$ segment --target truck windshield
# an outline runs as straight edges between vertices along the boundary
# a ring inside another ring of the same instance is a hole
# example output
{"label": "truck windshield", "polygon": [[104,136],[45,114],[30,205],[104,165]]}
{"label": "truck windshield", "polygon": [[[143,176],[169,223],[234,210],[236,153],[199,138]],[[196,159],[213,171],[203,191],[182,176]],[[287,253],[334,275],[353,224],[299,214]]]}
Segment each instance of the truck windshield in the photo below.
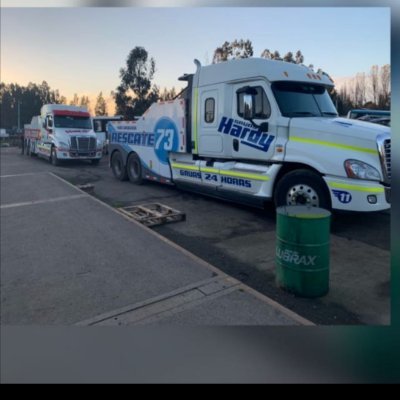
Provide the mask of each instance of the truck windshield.
{"label": "truck windshield", "polygon": [[56,114],[54,124],[56,128],[66,128],[87,129],[92,129],[91,120],[89,117],[67,116],[57,116]]}
{"label": "truck windshield", "polygon": [[316,116],[331,117],[338,115],[333,103],[325,87],[319,85],[296,82],[286,82],[276,82],[272,84],[272,89],[282,115],[288,117],[314,117]]}

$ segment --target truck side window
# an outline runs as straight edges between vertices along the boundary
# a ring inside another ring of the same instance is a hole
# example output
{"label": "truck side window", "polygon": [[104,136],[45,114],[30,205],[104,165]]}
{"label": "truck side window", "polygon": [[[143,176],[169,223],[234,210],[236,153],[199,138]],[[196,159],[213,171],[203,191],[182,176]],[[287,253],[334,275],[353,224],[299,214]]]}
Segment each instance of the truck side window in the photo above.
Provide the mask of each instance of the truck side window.
{"label": "truck side window", "polygon": [[101,120],[100,122],[100,120],[95,120],[94,123],[94,128],[95,132],[102,132]]}
{"label": "truck side window", "polygon": [[207,98],[205,101],[205,122],[207,123],[211,123],[214,121],[215,111],[215,102],[214,98]]}
{"label": "truck side window", "polygon": [[[251,87],[257,92],[253,97],[254,117],[256,119],[267,119],[270,117],[271,113],[270,103],[269,102],[266,94],[264,90],[260,85],[256,87]],[[237,93],[237,113],[240,117],[244,118],[244,104],[243,100],[245,93]]]}

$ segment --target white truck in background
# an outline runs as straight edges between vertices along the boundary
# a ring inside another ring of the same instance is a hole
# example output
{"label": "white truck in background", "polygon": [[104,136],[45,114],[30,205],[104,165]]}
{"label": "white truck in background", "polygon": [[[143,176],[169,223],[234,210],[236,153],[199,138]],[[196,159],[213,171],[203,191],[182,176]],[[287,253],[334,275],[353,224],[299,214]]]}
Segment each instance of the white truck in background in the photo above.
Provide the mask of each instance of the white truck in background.
{"label": "white truck in background", "polygon": [[390,208],[391,178],[391,140],[389,127],[339,117],[328,93],[334,82],[326,75],[316,73],[304,66],[273,60],[251,58],[230,61],[202,67],[196,59],[197,71],[193,74],[186,74],[178,79],[187,81],[187,87],[179,98],[171,101],[154,103],[137,121],[109,122],[110,142],[110,164],[115,178],[139,184],[145,179],[176,185],[183,188],[217,197],[263,207],[266,201],[273,200],[276,206],[287,205],[300,205],[352,211],[377,211]]}
{"label": "white truck in background", "polygon": [[59,165],[61,160],[90,160],[92,164],[97,165],[102,157],[102,144],[97,139],[96,135],[93,130],[91,117],[86,107],[81,107],[57,104],[49,104],[42,106],[40,115],[33,117],[31,123],[24,126],[24,147],[27,155],[36,155],[47,159],[55,165]]}

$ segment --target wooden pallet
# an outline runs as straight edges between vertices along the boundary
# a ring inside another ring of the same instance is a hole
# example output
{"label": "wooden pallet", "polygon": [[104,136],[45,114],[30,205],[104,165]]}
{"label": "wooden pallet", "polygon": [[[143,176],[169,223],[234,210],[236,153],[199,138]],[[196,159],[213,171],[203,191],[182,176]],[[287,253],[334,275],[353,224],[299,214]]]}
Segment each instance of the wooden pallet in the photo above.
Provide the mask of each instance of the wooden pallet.
{"label": "wooden pallet", "polygon": [[164,205],[157,203],[150,203],[150,204],[122,207],[118,208],[121,212],[146,226],[150,227],[167,223],[174,222],[184,221],[186,218],[186,214],[179,211]]}

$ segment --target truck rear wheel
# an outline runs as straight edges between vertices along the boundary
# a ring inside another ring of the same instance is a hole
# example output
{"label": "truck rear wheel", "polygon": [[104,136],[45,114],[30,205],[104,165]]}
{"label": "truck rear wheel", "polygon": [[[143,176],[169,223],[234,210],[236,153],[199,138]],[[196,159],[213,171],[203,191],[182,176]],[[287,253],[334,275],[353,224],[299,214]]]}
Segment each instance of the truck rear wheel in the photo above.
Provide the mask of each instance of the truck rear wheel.
{"label": "truck rear wheel", "polygon": [[50,162],[55,166],[59,166],[60,164],[60,162],[58,158],[57,157],[56,151],[55,147],[52,147],[51,150]]}
{"label": "truck rear wheel", "polygon": [[139,185],[143,183],[142,172],[142,167],[141,162],[139,156],[135,153],[131,153],[128,159],[127,164],[127,171],[130,182],[134,183]]}
{"label": "truck rear wheel", "polygon": [[119,151],[117,151],[112,154],[111,161],[111,168],[114,175],[117,180],[123,181],[127,179],[127,174],[125,165],[124,165],[122,157]]}
{"label": "truck rear wheel", "polygon": [[296,170],[286,174],[286,175],[281,178],[277,185],[274,198],[276,207],[288,205],[303,205],[331,210],[331,203],[329,193],[325,183],[321,177],[317,173],[307,170]]}

